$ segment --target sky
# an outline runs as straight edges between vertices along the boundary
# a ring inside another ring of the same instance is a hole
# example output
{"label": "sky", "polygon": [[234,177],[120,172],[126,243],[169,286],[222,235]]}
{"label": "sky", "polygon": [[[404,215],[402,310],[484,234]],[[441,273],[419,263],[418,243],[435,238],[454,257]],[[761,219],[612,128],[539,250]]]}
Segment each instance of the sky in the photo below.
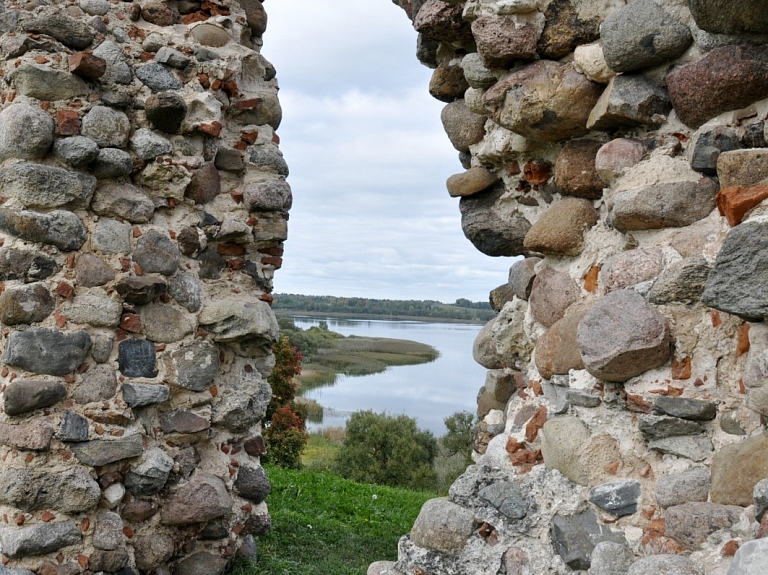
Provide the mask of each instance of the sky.
{"label": "sky", "polygon": [[484,302],[490,290],[505,282],[512,258],[491,258],[478,252],[462,233],[457,199],[448,197],[444,180],[462,170],[458,157],[443,130],[439,115],[444,104],[427,93],[431,71],[415,59],[416,35],[404,11],[388,0],[269,0],[264,4],[270,18],[261,53],[276,66],[284,120],[278,131],[282,151],[288,163],[294,199],[282,268],[275,274],[275,292],[389,299],[430,299],[451,303],[460,297]]}

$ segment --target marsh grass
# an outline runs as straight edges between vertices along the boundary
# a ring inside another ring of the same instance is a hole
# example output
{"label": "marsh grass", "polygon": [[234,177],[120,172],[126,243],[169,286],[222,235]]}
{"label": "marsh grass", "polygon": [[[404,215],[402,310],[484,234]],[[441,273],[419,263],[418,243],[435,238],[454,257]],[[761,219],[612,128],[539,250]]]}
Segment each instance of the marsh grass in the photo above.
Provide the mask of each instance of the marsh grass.
{"label": "marsh grass", "polygon": [[309,470],[321,472],[332,471],[343,442],[345,435],[345,430],[340,427],[331,427],[323,430],[319,433],[311,433],[307,446],[302,454],[301,459],[303,467]]}

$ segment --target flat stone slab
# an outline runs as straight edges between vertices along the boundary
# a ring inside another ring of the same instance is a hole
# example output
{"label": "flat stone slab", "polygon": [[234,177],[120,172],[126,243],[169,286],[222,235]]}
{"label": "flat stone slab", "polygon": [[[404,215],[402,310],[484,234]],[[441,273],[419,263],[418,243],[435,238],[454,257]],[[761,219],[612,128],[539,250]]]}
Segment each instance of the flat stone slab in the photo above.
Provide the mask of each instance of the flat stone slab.
{"label": "flat stone slab", "polygon": [[79,543],[82,538],[80,530],[74,521],[67,521],[56,523],[45,523],[19,528],[5,527],[0,530],[0,544],[5,556],[12,558],[46,554],[67,546]]}
{"label": "flat stone slab", "polygon": [[642,490],[640,482],[635,480],[623,480],[604,484],[591,488],[589,501],[594,504],[617,517],[620,517],[636,513],[638,504]]}
{"label": "flat stone slab", "polygon": [[139,456],[144,452],[143,443],[141,436],[137,434],[113,440],[105,440],[99,439],[81,443],[75,444],[71,447],[73,452],[80,462],[93,467],[99,467],[114,462]]}
{"label": "flat stone slab", "polygon": [[77,367],[82,364],[91,346],[91,337],[84,331],[68,333],[49,328],[36,328],[23,331],[13,331],[8,338],[5,351],[3,355],[3,361],[7,364],[37,373],[60,376],[74,372]]}

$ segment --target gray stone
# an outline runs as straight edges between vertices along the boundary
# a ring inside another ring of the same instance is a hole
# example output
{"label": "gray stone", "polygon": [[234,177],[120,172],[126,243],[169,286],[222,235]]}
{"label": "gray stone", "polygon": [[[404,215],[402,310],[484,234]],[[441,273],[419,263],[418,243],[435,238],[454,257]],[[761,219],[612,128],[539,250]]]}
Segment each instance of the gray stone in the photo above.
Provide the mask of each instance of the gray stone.
{"label": "gray stone", "polygon": [[[114,370],[111,366],[101,365],[96,365],[82,375],[82,380],[72,393],[72,397],[77,404],[84,404],[109,400],[114,397],[117,391],[117,381]],[[110,352],[111,350],[111,339],[110,341]]]}
{"label": "gray stone", "polygon": [[112,82],[119,84],[130,84],[133,78],[133,72],[131,66],[126,62],[125,55],[121,47],[109,40],[104,40],[93,52],[94,56],[101,58],[107,62],[107,68],[105,74],[101,77],[100,81],[105,84]]}
{"label": "gray stone", "polygon": [[717,405],[709,401],[678,397],[661,396],[656,399],[653,406],[654,412],[684,419],[696,421],[706,421],[714,419],[717,414]]}
{"label": "gray stone", "polygon": [[167,304],[154,302],[143,306],[140,312],[141,322],[144,335],[151,341],[161,343],[172,343],[178,341],[194,331],[195,323],[182,312]]}
{"label": "gray stone", "polygon": [[762,479],[756,483],[753,492],[753,498],[755,509],[755,516],[758,522],[762,521],[763,516],[768,509],[768,478]]}
{"label": "gray stone", "polygon": [[723,413],[720,419],[720,426],[723,431],[728,434],[742,436],[746,435],[746,432],[737,418],[737,411],[727,411],[729,412]]}
{"label": "gray stone", "polygon": [[166,483],[170,473],[174,465],[173,459],[157,446],[147,451],[141,463],[131,469],[125,477],[125,488],[134,495],[141,496],[153,495],[162,489]]}
{"label": "gray stone", "polygon": [[78,76],[37,64],[24,63],[14,70],[7,76],[19,94],[33,98],[49,101],[63,100],[86,95],[89,91],[85,82]]}
{"label": "gray stone", "polygon": [[83,117],[81,130],[82,134],[97,143],[100,148],[123,148],[127,146],[131,127],[130,121],[125,113],[106,106],[95,106]]}
{"label": "gray stone", "polygon": [[153,229],[139,237],[133,256],[134,261],[139,264],[144,272],[151,273],[160,273],[164,275],[173,275],[178,269],[180,261],[180,255],[178,249],[168,236]]}
{"label": "gray stone", "polygon": [[166,375],[171,383],[193,391],[202,391],[212,385],[218,373],[220,364],[218,347],[208,342],[202,341],[197,341],[165,355],[166,369]]}
{"label": "gray stone", "polygon": [[72,451],[80,462],[93,467],[97,467],[125,459],[133,458],[141,455],[144,451],[142,437],[137,434],[110,440],[98,439],[72,445]]}
{"label": "gray stone", "polygon": [[26,104],[19,103],[9,106],[0,113],[0,158],[38,159],[44,157],[50,148],[53,141],[54,131],[54,121],[48,114],[39,108]]}
{"label": "gray stone", "polygon": [[728,575],[762,575],[765,571],[765,567],[768,563],[768,538],[762,538],[746,542],[741,545],[734,556],[734,559],[728,572]]}
{"label": "gray stone", "polygon": [[690,502],[667,508],[664,515],[666,526],[666,534],[674,539],[688,550],[696,550],[706,541],[708,536],[718,530],[728,528],[738,522],[742,512],[741,507],[723,505],[715,503],[697,502]]}
{"label": "gray stone", "polygon": [[588,129],[601,130],[609,130],[646,125],[656,128],[666,121],[666,117],[672,109],[670,97],[666,89],[642,74],[622,74],[611,79],[607,87],[590,113],[587,125]]}
{"label": "gray stone", "polygon": [[0,190],[4,195],[15,198],[26,207],[33,208],[45,208],[66,207],[72,209],[81,209],[86,207],[90,204],[96,185],[96,179],[91,176],[59,168],[30,163],[19,163],[0,170]]}
{"label": "gray stone", "polygon": [[198,317],[199,325],[208,331],[213,341],[220,342],[231,342],[241,340],[256,341],[271,346],[277,339],[279,331],[275,317],[269,305],[259,300],[227,299],[219,299],[212,302],[203,307]]}
{"label": "gray stone", "polygon": [[124,383],[122,387],[123,399],[129,407],[134,408],[157,404],[167,401],[170,396],[170,390],[167,386],[154,384],[146,384]]}
{"label": "gray stone", "polygon": [[31,571],[25,569],[17,568],[11,568],[4,566],[0,566],[0,575],[35,575],[35,573]]}
{"label": "gray stone", "polygon": [[542,259],[534,257],[516,261],[509,269],[508,283],[517,297],[524,300],[528,300],[536,276],[535,267]]}
{"label": "gray stone", "polygon": [[673,474],[659,478],[656,483],[656,499],[658,504],[665,509],[669,507],[689,502],[707,502],[711,483],[709,470],[705,469],[693,469],[688,471]]}
{"label": "gray stone", "polygon": [[745,222],[731,229],[716,259],[715,265],[702,296],[702,300],[705,305],[730,313],[751,321],[762,321],[768,314],[768,291],[764,290],[766,277],[763,272],[768,269],[768,224],[761,222]]}
{"label": "gray stone", "polygon": [[173,571],[172,575],[221,575],[226,567],[228,562],[226,558],[216,554],[204,552],[197,552],[176,564]]}
{"label": "gray stone", "polygon": [[95,550],[89,557],[89,568],[96,572],[103,572],[116,573],[128,565],[129,557],[127,550],[123,548],[110,551]]}
{"label": "gray stone", "polygon": [[601,37],[604,57],[609,67],[618,72],[626,72],[651,67],[679,57],[693,41],[691,33],[687,26],[678,21],[652,0],[638,0],[608,15],[601,27]]}
{"label": "gray stone", "polygon": [[93,173],[98,179],[117,178],[129,175],[133,169],[133,161],[129,153],[123,150],[116,148],[101,148],[96,159],[92,164]]}
{"label": "gray stone", "polygon": [[128,224],[109,219],[100,218],[91,236],[91,247],[95,250],[107,254],[126,254],[130,252],[131,248],[130,238],[131,228]]}
{"label": "gray stone", "polygon": [[140,128],[133,133],[130,140],[130,145],[133,152],[140,158],[144,160],[152,160],[158,156],[171,153],[172,149],[172,145],[167,139],[157,135],[147,128]]}
{"label": "gray stone", "polygon": [[463,45],[470,45],[473,40],[472,33],[468,23],[462,19],[462,7],[438,0],[426,0],[414,15],[413,20],[413,25],[416,31],[428,37],[438,41]]}
{"label": "gray stone", "polygon": [[689,558],[681,555],[665,554],[659,555],[652,555],[644,557],[633,563],[626,575],[703,575],[703,571]]}
{"label": "gray stone", "polygon": [[[192,172],[191,180],[185,191],[185,196],[193,201],[197,204],[202,204],[210,202],[221,193],[221,180],[219,172],[213,162],[206,162],[201,168],[197,169]],[[244,190],[245,202],[248,203],[248,199],[249,189],[255,184],[248,184]],[[290,188],[287,189],[290,197]],[[284,209],[290,209],[290,202],[287,208]]]}
{"label": "gray stone", "polygon": [[640,482],[635,480],[623,480],[603,484],[595,487],[590,490],[590,494],[589,501],[615,516],[620,517],[636,513],[638,504],[642,491]]}
{"label": "gray stone", "polygon": [[55,300],[43,283],[34,283],[7,289],[0,296],[0,321],[5,325],[13,325],[35,323],[42,321],[52,313],[55,307]]}
{"label": "gray stone", "polygon": [[471,88],[486,89],[496,83],[497,79],[495,75],[484,65],[478,52],[474,52],[464,56],[461,62],[461,66],[464,72],[464,75]]}
{"label": "gray stone", "polygon": [[165,92],[167,93],[154,94],[148,98],[145,103],[145,112],[148,120],[158,129],[168,133],[176,133],[178,132],[187,113],[187,106],[183,98],[179,95],[172,92]]}
{"label": "gray stone", "polygon": [[136,69],[136,77],[154,93],[177,90],[181,90],[183,85],[179,79],[172,73],[160,64],[154,62],[150,62]]}
{"label": "gray stone", "polygon": [[695,435],[704,431],[703,427],[694,421],[691,421],[674,417],[647,415],[640,415],[639,429],[646,441],[684,435]]}
{"label": "gray stone", "polygon": [[176,409],[162,414],[160,421],[162,431],[166,434],[176,433],[185,434],[192,434],[207,430],[211,427],[210,417],[204,417],[193,412],[182,409]]}
{"label": "gray stone", "polygon": [[96,518],[93,535],[93,544],[95,548],[102,550],[113,550],[117,549],[123,545],[125,541],[125,537],[123,533],[123,522],[119,514],[107,511],[98,511]]}
{"label": "gray stone", "polygon": [[[136,565],[140,570],[150,571],[157,568],[171,559],[175,552],[175,542],[171,535],[154,533],[149,535],[135,537],[132,541],[135,553],[134,554]],[[155,572],[159,575],[159,570]]]}
{"label": "gray stone", "polygon": [[446,105],[441,112],[441,120],[445,131],[454,148],[459,151],[469,151],[469,147],[481,141],[485,134],[485,124],[486,118],[471,111],[467,107],[464,100],[457,100]]}
{"label": "gray stone", "polygon": [[426,501],[423,506],[413,526],[410,536],[413,542],[420,547],[445,553],[454,554],[462,549],[473,532],[475,528],[474,514],[469,510],[449,501],[445,498],[437,498]]}
{"label": "gray stone", "polygon": [[37,328],[24,331],[13,331],[8,338],[2,360],[7,364],[37,373],[52,375],[65,375],[73,372],[84,360],[87,353],[91,346],[91,339],[85,331],[65,333],[49,328]]}
{"label": "gray stone", "polygon": [[0,472],[0,502],[28,512],[49,508],[55,509],[63,513],[77,513],[86,511],[96,506],[102,494],[99,486],[85,469],[78,467],[71,467],[63,471],[51,473],[26,469],[13,468]]}
{"label": "gray stone", "polygon": [[590,575],[626,575],[635,558],[631,550],[625,545],[608,541],[604,541],[597,544],[594,548],[591,556]]}
{"label": "gray stone", "polygon": [[765,11],[765,5],[759,0],[741,0],[736,2],[725,0],[691,0],[688,4],[698,27],[710,32],[722,34],[768,33],[768,15]]}
{"label": "gray stone", "polygon": [[590,568],[590,558],[595,545],[601,542],[606,541],[617,543],[624,543],[623,536],[613,532],[606,526],[598,523],[595,513],[590,509],[572,516],[555,515],[553,519],[552,528],[553,545],[557,553],[569,567],[575,570],[581,569],[585,570]]}
{"label": "gray stone", "polygon": [[23,27],[25,32],[31,32],[51,36],[66,46],[75,50],[82,50],[90,46],[95,37],[95,33],[88,25],[81,21],[62,14],[54,14],[44,15],[26,22]]}
{"label": "gray stone", "polygon": [[156,52],[155,62],[179,69],[183,69],[191,62],[190,58],[181,52],[167,46],[163,46]]}
{"label": "gray stone", "polygon": [[100,258],[90,254],[82,254],[78,257],[75,268],[78,284],[83,287],[92,287],[101,286],[113,281],[115,277],[115,273],[111,266]]}
{"label": "gray stone", "polygon": [[567,272],[558,272],[551,268],[547,267],[539,272],[534,279],[530,295],[528,299],[532,316],[545,327],[550,327],[563,318],[567,309],[579,299],[581,290]]}
{"label": "gray stone", "polygon": [[205,46],[216,47],[221,47],[230,42],[231,38],[225,29],[216,25],[208,23],[203,23],[192,29],[192,35],[196,41]]}
{"label": "gray stone", "polygon": [[63,442],[79,442],[88,440],[89,436],[89,427],[88,420],[74,412],[70,411],[66,411],[63,416],[58,432],[56,434],[56,438]]}
{"label": "gray stone", "polygon": [[45,523],[19,528],[4,527],[0,531],[0,545],[5,556],[13,558],[46,554],[67,546],[79,543],[82,538],[80,530],[73,520],[56,523]]}
{"label": "gray stone", "polygon": [[110,5],[108,0],[80,0],[79,3],[80,8],[86,13],[92,15],[104,15],[108,13],[110,9]]}
{"label": "gray stone", "polygon": [[292,205],[292,194],[290,186],[283,178],[272,177],[258,180],[250,183],[245,186],[243,192],[245,205],[249,211],[286,211],[290,209]]}
{"label": "gray stone", "polygon": [[167,283],[163,278],[146,276],[128,276],[118,281],[115,285],[115,289],[126,302],[141,305],[145,305],[149,303],[167,292]]}
{"label": "gray stone", "polygon": [[99,363],[104,363],[108,361],[113,347],[113,337],[105,334],[97,334],[92,338],[93,344],[91,350],[92,359]]}
{"label": "gray stone", "polygon": [[40,253],[10,249],[0,250],[0,281],[17,280],[28,282],[43,280],[49,277],[57,271],[58,267],[55,261],[46,255]]}
{"label": "gray stone", "polygon": [[63,251],[71,251],[79,249],[86,240],[87,233],[80,219],[73,213],[67,211],[57,210],[46,213],[41,213],[24,210],[20,211],[7,209],[1,209],[0,214],[0,230],[11,235],[26,241],[55,246]]}
{"label": "gray stone", "polygon": [[5,423],[0,423],[0,444],[16,449],[40,451],[46,451],[50,449],[51,440],[53,436],[53,429],[49,418],[45,417],[37,417],[39,418],[28,419],[22,423],[17,424]]}
{"label": "gray stone", "polygon": [[607,293],[644,282],[653,279],[663,270],[663,255],[661,250],[657,248],[649,249],[634,249],[622,252],[607,259],[600,272],[600,283]]}
{"label": "gray stone", "polygon": [[681,303],[691,305],[699,303],[712,268],[703,256],[692,257],[671,264],[659,275],[648,294],[648,301],[657,305],[663,305],[673,303]]}
{"label": "gray stone", "polygon": [[228,515],[232,512],[233,501],[223,481],[217,477],[208,473],[200,473],[193,478],[169,497],[161,512],[161,523],[165,525],[182,525],[198,523],[202,523]]}
{"label": "gray stone", "polygon": [[56,156],[69,165],[73,167],[82,167],[96,160],[99,154],[99,149],[97,144],[92,140],[83,136],[74,136],[57,140],[54,145],[53,150]]}
{"label": "gray stone", "polygon": [[547,420],[542,429],[541,448],[544,462],[548,469],[555,469],[559,471],[572,482],[581,485],[587,485],[589,481],[587,465],[589,465],[581,455],[582,448],[589,442],[590,434],[584,423],[576,417],[565,416]]}
{"label": "gray stone", "polygon": [[696,133],[689,148],[691,169],[713,176],[717,174],[717,162],[721,153],[739,149],[742,147],[734,129],[723,126],[713,126],[703,128]]}
{"label": "gray stone", "polygon": [[233,370],[219,377],[218,382],[218,393],[213,404],[212,423],[222,426],[235,433],[245,433],[265,416],[267,406],[272,396],[271,388],[266,380],[261,377],[257,370],[248,371]]}
{"label": "gray stone", "polygon": [[74,299],[67,301],[63,304],[61,309],[62,313],[67,320],[76,324],[87,324],[96,327],[115,327],[119,324],[123,309],[121,303],[113,300],[109,297],[92,294],[75,295]]}
{"label": "gray stone", "polygon": [[247,499],[257,504],[263,502],[272,490],[263,468],[245,464],[241,464],[234,485],[235,492]]}
{"label": "gray stone", "polygon": [[513,520],[523,519],[528,513],[531,502],[529,497],[524,491],[518,482],[510,481],[503,481],[494,483],[482,489],[478,492],[479,497],[484,499],[506,517]]}
{"label": "gray stone", "polygon": [[702,461],[712,455],[713,447],[711,440],[707,437],[699,436],[678,436],[654,440],[648,443],[649,449],[676,456],[690,459],[697,462]]}
{"label": "gray stone", "polygon": [[228,172],[240,172],[245,169],[245,165],[242,154],[239,150],[222,147],[217,150],[214,162],[217,169]]}
{"label": "gray stone", "polygon": [[139,377],[152,378],[157,375],[155,346],[150,340],[125,340],[120,343],[118,347],[118,363],[120,372],[127,377]]}
{"label": "gray stone", "polygon": [[189,274],[179,273],[171,279],[168,288],[169,294],[181,305],[191,312],[195,312],[199,310],[202,305],[202,286],[194,274]]}
{"label": "gray stone", "polygon": [[250,146],[247,151],[247,161],[259,171],[269,173],[274,173],[286,177],[289,175],[289,170],[281,152],[276,146],[270,145],[259,145],[257,146]]}
{"label": "gray stone", "polygon": [[504,208],[504,204],[501,200],[504,190],[495,187],[486,191],[462,198],[460,202],[460,209],[462,216],[462,229],[465,235],[479,251],[490,256],[513,256],[525,254],[523,244],[524,238],[531,226],[530,222],[522,215],[510,212]]}

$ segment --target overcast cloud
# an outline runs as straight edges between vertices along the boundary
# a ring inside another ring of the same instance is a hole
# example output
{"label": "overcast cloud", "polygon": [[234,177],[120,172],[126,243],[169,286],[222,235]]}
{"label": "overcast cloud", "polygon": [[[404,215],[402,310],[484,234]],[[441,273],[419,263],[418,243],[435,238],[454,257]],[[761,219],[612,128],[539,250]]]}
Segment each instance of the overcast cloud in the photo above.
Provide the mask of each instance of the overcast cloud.
{"label": "overcast cloud", "polygon": [[462,234],[457,200],[450,198],[445,189],[446,177],[461,170],[457,155],[444,134],[439,117],[443,104],[431,98],[427,90],[431,72],[415,59],[416,36],[404,12],[388,0],[270,0],[265,4],[270,18],[263,53],[277,68],[284,119],[280,128],[281,148],[291,169],[290,181],[294,194],[284,266],[277,274],[275,282],[277,292],[397,299],[434,299],[451,303],[460,297],[485,301],[489,290],[504,282],[512,259],[484,257]]}

